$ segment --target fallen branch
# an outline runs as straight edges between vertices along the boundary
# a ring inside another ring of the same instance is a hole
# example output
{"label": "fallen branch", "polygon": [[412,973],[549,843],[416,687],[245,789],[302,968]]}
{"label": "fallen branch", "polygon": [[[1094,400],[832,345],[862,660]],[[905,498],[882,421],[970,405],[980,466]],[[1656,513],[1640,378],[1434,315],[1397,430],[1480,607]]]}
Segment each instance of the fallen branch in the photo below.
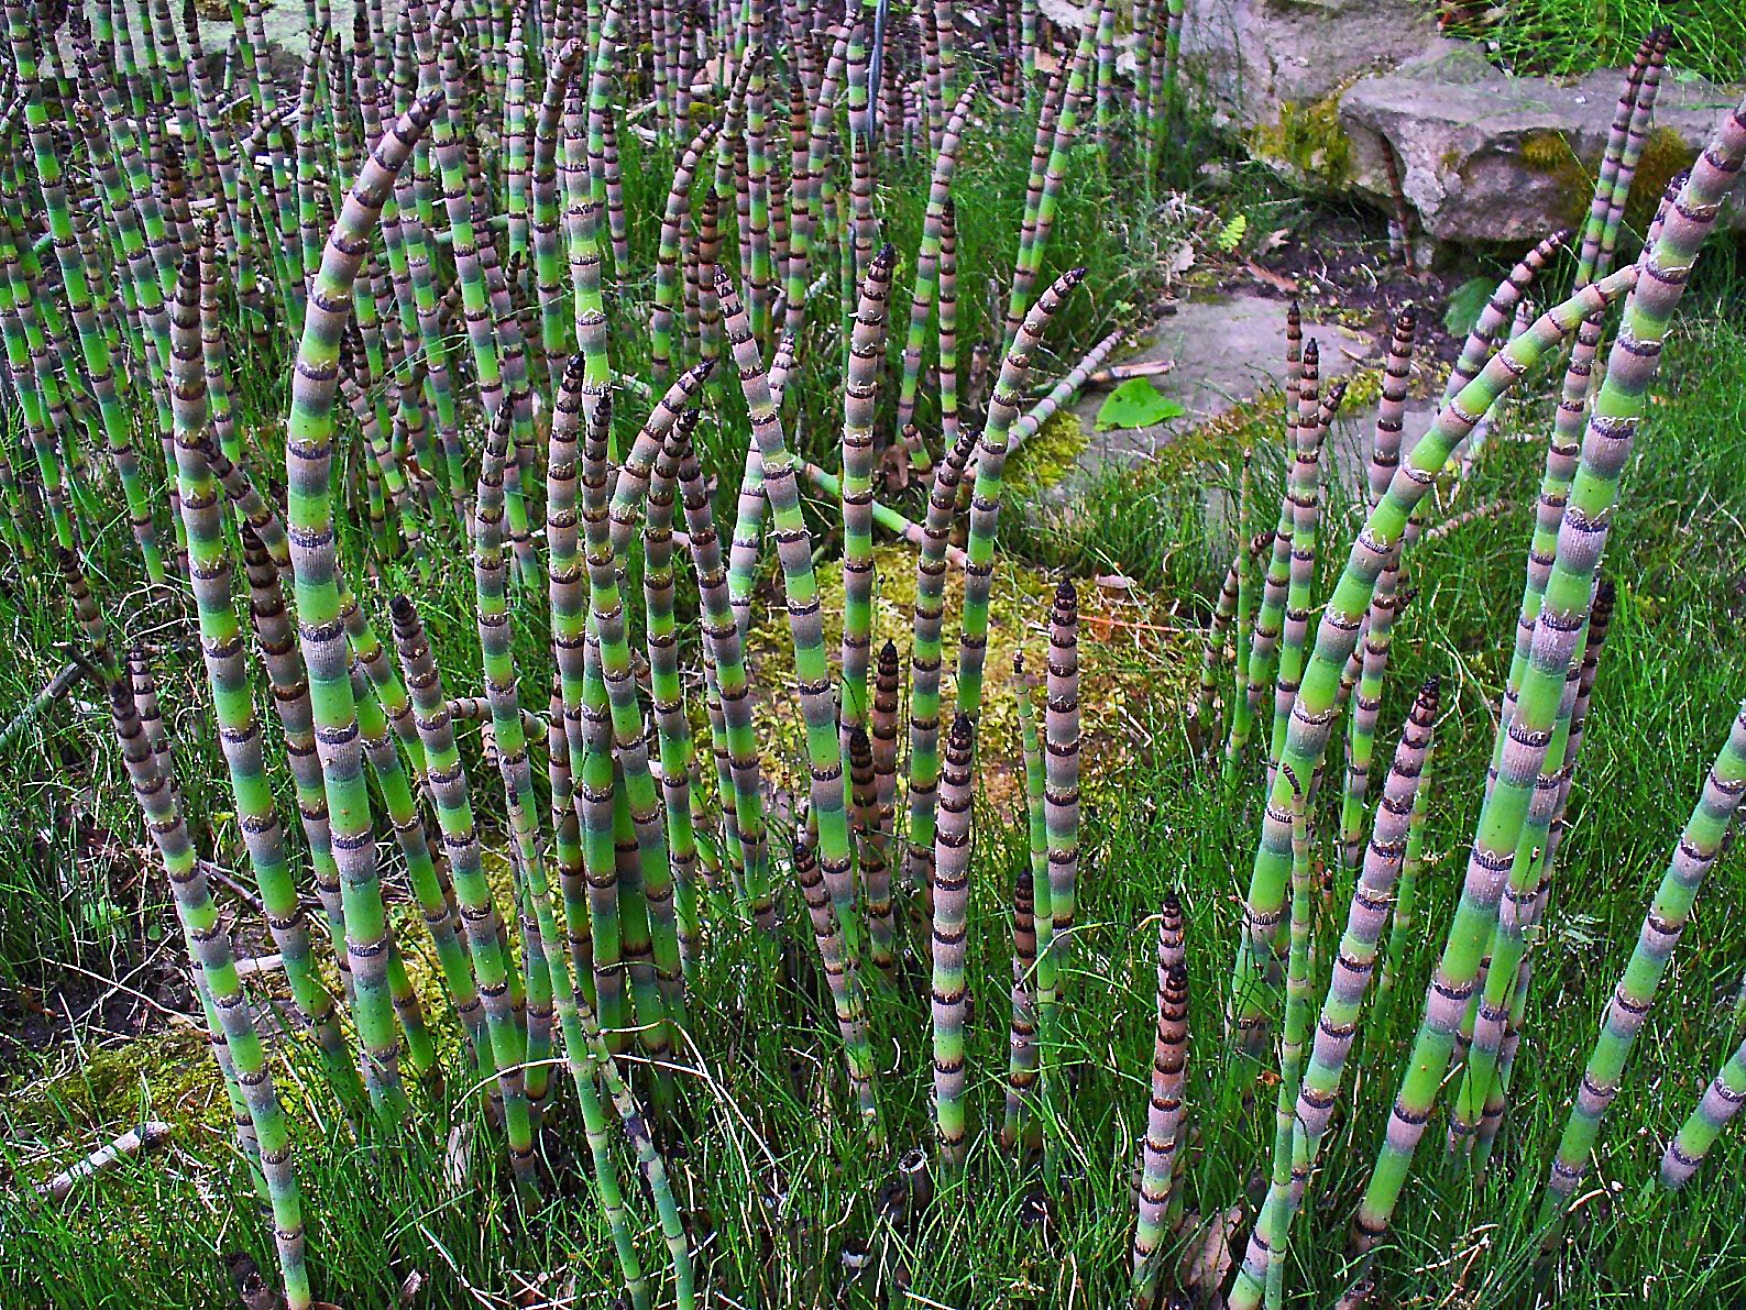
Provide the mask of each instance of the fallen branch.
{"label": "fallen branch", "polygon": [[153,1120],[120,1135],[109,1144],[93,1152],[66,1170],[56,1175],[40,1187],[41,1192],[57,1201],[65,1200],[79,1181],[111,1167],[119,1161],[130,1158],[167,1143],[172,1133],[172,1127],[166,1122]]}
{"label": "fallen branch", "polygon": [[0,730],[0,750],[4,750],[48,707],[66,695],[86,671],[86,666],[77,659],[68,663],[41,689],[31,701]]}

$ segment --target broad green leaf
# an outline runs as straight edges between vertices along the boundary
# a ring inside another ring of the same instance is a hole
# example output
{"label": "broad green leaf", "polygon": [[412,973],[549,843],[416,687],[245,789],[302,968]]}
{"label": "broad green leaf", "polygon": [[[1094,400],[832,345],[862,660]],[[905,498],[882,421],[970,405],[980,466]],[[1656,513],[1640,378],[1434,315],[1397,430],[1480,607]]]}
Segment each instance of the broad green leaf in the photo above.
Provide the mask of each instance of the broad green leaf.
{"label": "broad green leaf", "polygon": [[1146,427],[1183,415],[1187,411],[1180,403],[1164,395],[1146,378],[1133,378],[1123,383],[1110,393],[1101,406],[1095,420],[1095,428],[1100,431]]}
{"label": "broad green leaf", "polygon": [[1463,284],[1451,294],[1446,304],[1444,326],[1454,336],[1463,337],[1470,331],[1485,308],[1497,284],[1493,278],[1477,277]]}

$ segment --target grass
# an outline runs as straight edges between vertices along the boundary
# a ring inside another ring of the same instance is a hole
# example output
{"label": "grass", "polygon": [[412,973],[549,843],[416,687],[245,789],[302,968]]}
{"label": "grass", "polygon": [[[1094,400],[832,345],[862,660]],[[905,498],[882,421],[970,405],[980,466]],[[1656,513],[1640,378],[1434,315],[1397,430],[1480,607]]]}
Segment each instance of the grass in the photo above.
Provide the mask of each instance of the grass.
{"label": "grass", "polygon": [[[1662,1147],[1733,1040],[1727,1027],[1740,972],[1746,866],[1735,851],[1720,861],[1613,1110],[1576,1236],[1551,1269],[1535,1272],[1532,1214],[1570,1092],[1654,881],[1740,693],[1741,567],[1737,551],[1746,497],[1746,333],[1721,316],[1681,328],[1628,477],[1612,569],[1621,597],[1591,716],[1564,865],[1541,941],[1518,1090],[1491,1174],[1481,1186],[1442,1165],[1436,1120],[1384,1265],[1384,1285],[1400,1305],[1432,1305],[1458,1287],[1466,1305],[1712,1305],[1740,1295],[1746,1191],[1739,1141],[1724,1140],[1696,1186],[1676,1198],[1642,1191]],[[870,1304],[901,1275],[915,1304],[1113,1304],[1121,1294],[1152,1006],[1149,920],[1166,890],[1180,888],[1188,911],[1192,991],[1189,1099],[1198,1135],[1187,1205],[1204,1214],[1250,1197],[1271,1131],[1271,1107],[1225,1050],[1219,1015],[1255,814],[1230,814],[1216,783],[1190,763],[1181,731],[1182,695],[1130,703],[1126,723],[1088,722],[1123,739],[1088,785],[1085,913],[1060,1059],[1075,1070],[1076,1093],[1063,1108],[1072,1201],[1046,1223],[1025,1222],[1032,1176],[982,1142],[974,1146],[964,1191],[942,1195],[919,1223],[894,1223],[876,1204],[890,1164],[867,1158],[822,1108],[838,1073],[827,1013],[760,973],[744,940],[712,939],[694,1003],[705,1049],[688,1091],[691,1137],[671,1163],[723,1304]],[[31,1304],[222,1303],[227,1253],[247,1248],[265,1265],[264,1225],[230,1223],[227,1196],[248,1189],[202,1060],[177,1039],[158,1037],[138,1063],[16,1088],[6,1108],[12,1167],[27,1177],[148,1112],[179,1123],[171,1155],[126,1167],[51,1207],[16,1185],[0,1193],[0,1283]],[[1463,496],[1517,508],[1470,524],[1417,554],[1382,721],[1391,736],[1420,677],[1445,675],[1423,924],[1390,1012],[1366,1017],[1353,1112],[1337,1119],[1293,1258],[1293,1287],[1340,1287],[1347,1214],[1367,1174],[1440,930],[1452,907],[1458,853],[1475,816],[1540,447],[1498,439]],[[323,1293],[350,1306],[389,1305],[415,1270],[427,1305],[515,1295],[528,1284],[598,1302],[615,1279],[604,1231],[572,1158],[554,1158],[547,1208],[522,1215],[497,1181],[495,1151],[482,1134],[459,1178],[449,1179],[454,1103],[438,1097],[408,1137],[353,1144],[307,1079],[296,1096],[310,1148],[300,1154]],[[1116,563],[1158,593],[1179,598],[1212,586],[1224,526],[1200,512],[1200,463],[1185,456],[1172,469],[1091,483],[1079,503],[1083,562]],[[1024,856],[1008,800],[981,805],[970,936],[972,1124],[997,1120],[1004,1053],[1004,889]],[[914,977],[876,1006],[895,1147],[927,1139],[925,992]],[[846,1289],[842,1252],[871,1245],[866,1271]],[[1202,459],[1259,431],[1206,438]],[[1106,658],[1144,671],[1145,657],[1118,650]]]}
{"label": "grass", "polygon": [[1673,70],[1687,70],[1716,82],[1737,83],[1746,72],[1741,56],[1746,47],[1746,15],[1738,7],[1701,0],[1506,0],[1496,8],[1497,20],[1483,29],[1483,38],[1496,44],[1498,54],[1505,64],[1520,73],[1566,75],[1628,65],[1644,34],[1663,23],[1673,27],[1676,39],[1667,61]]}
{"label": "grass", "polygon": [[[682,1076],[683,1132],[663,1144],[709,1285],[726,1305],[906,1304],[933,1305],[1115,1305],[1122,1299],[1152,1026],[1152,915],[1173,888],[1186,902],[1192,981],[1188,1208],[1204,1216],[1256,1199],[1272,1133],[1272,1105],[1222,1035],[1222,997],[1257,820],[1190,758],[1182,724],[1199,653],[1176,614],[1204,615],[1230,549],[1228,514],[1206,499],[1245,444],[1258,448],[1264,505],[1280,482],[1276,426],[1264,400],[1135,470],[1101,472],[1054,511],[1015,496],[1004,519],[969,936],[971,1157],[966,1179],[919,1215],[890,1208],[895,1152],[929,1140],[926,983],[912,972],[873,1003],[892,1153],[870,1158],[844,1121],[838,1041],[815,979],[797,962],[792,985],[766,968],[747,935],[711,934],[691,999],[699,1046]],[[1591,716],[1563,869],[1536,956],[1536,987],[1511,1117],[1484,1185],[1442,1167],[1435,1126],[1382,1266],[1387,1296],[1400,1305],[1632,1304],[1712,1305],[1740,1295],[1746,1187],[1739,1142],[1727,1140],[1679,1198],[1641,1192],[1667,1139],[1730,1044],[1746,873],[1737,851],[1721,859],[1611,1116],[1574,1240],[1549,1268],[1535,1268],[1533,1214],[1570,1091],[1669,846],[1742,690],[1737,664],[1746,584],[1736,552],[1746,511],[1746,337],[1713,281],[1709,305],[1681,327],[1628,480],[1612,569],[1622,596]],[[266,1224],[235,1201],[251,1192],[201,1042],[179,1027],[126,1043],[106,1039],[89,1016],[72,1022],[75,1050],[13,1060],[0,1103],[0,1300],[23,1305],[229,1304],[229,1258],[242,1250],[270,1269]],[[570,1131],[547,1138],[545,1201],[524,1212],[466,1086],[419,1089],[420,1113],[403,1134],[351,1133],[308,1053],[288,1042],[284,1095],[294,1116],[319,1294],[348,1306],[411,1304],[609,1303],[618,1271]],[[1345,1221],[1368,1172],[1475,815],[1509,637],[1541,447],[1496,439],[1461,504],[1507,503],[1510,512],[1476,521],[1416,555],[1381,724],[1387,746],[1421,677],[1445,677],[1422,925],[1390,1010],[1368,1017],[1359,1057],[1292,1255],[1291,1286],[1328,1294],[1344,1284]],[[1068,1200],[1052,1213],[1038,1208],[1035,1173],[992,1147],[1006,1057],[1007,891],[1026,854],[1010,777],[1015,743],[1000,661],[1017,645],[1040,657],[1033,602],[1057,573],[1127,573],[1140,596],[1087,602],[1087,842],[1070,995],[1054,1062],[1073,1082],[1052,1129],[1066,1144]],[[34,725],[0,782],[0,977],[27,1009],[75,967],[124,978],[164,933],[168,895],[149,867],[100,707],[84,687]],[[1075,170],[1043,279],[1072,258],[1093,270],[1044,376],[1145,302],[1173,219],[1088,165]],[[153,643],[186,808],[224,864],[239,844],[211,747],[204,686],[181,612],[137,604],[125,530],[105,533],[95,583],[127,637]],[[973,291],[1007,266],[1028,140],[971,141],[958,179],[965,340],[991,310]],[[0,703],[21,703],[55,671],[54,641],[73,637],[58,582],[24,568],[0,592]],[[169,1154],[127,1164],[50,1205],[27,1185],[148,1114],[176,1123]],[[414,590],[445,671],[479,667],[470,580],[461,566]],[[805,344],[796,381],[803,450],[827,463],[837,426],[834,345],[827,330]],[[626,158],[634,241],[646,252],[666,161]],[[920,231],[919,170],[889,177],[886,236],[911,251]],[[258,363],[244,385],[250,413],[279,414],[284,379]],[[617,367],[636,374],[642,337],[622,307],[613,326]],[[1324,578],[1356,519],[1339,491],[1330,502]],[[887,549],[884,599],[894,618],[904,592],[903,553]],[[718,433],[741,424],[731,412],[704,427],[715,471],[733,479]],[[548,637],[538,621],[515,634],[532,667],[541,667]],[[772,755],[799,754],[779,714],[768,735]],[[477,728],[462,741],[475,780],[484,775]],[[410,581],[389,565],[368,605]],[[652,1225],[637,1237],[652,1268],[660,1246]],[[797,895],[785,888],[784,918],[805,924]],[[756,646],[775,675],[785,643]],[[277,481],[270,439],[257,466]]]}

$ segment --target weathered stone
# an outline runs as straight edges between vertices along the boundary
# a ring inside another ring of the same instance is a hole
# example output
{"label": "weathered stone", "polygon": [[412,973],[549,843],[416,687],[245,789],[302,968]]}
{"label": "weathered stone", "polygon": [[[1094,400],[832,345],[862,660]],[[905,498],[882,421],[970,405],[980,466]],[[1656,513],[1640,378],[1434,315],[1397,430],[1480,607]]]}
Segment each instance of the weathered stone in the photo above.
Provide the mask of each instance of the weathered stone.
{"label": "weathered stone", "polygon": [[[1184,407],[1182,418],[1140,429],[1095,431],[1096,417],[1108,391],[1093,388],[1079,395],[1069,408],[1091,439],[1079,463],[1086,472],[1111,463],[1127,464],[1148,458],[1191,427],[1211,421],[1234,406],[1281,386],[1284,371],[1286,307],[1284,301],[1249,290],[1184,299],[1173,313],[1132,338],[1122,357],[1125,363],[1169,359],[1176,367],[1153,381],[1158,390]],[[1307,324],[1304,336],[1321,342],[1323,383],[1382,365],[1382,355],[1371,335],[1328,324]],[[1335,459],[1352,488],[1360,486],[1365,446],[1374,423],[1374,402],[1350,405],[1336,422]],[[1432,416],[1428,404],[1412,403],[1406,430],[1408,447],[1428,425]],[[1070,494],[1070,479],[1061,494]]]}
{"label": "weathered stone", "polygon": [[[1437,40],[1425,53],[1388,73],[1361,78],[1341,97],[1339,117],[1347,150],[1347,181],[1386,207],[1391,203],[1384,150],[1392,148],[1399,163],[1402,190],[1425,232],[1437,240],[1468,244],[1494,241],[1518,246],[1579,222],[1587,206],[1622,84],[1622,72],[1605,69],[1568,82],[1507,76],[1493,67],[1475,45]],[[1677,80],[1670,76],[1663,80],[1655,112],[1655,127],[1637,174],[1630,217],[1639,228],[1652,211],[1668,178],[1690,163],[1738,96],[1701,80]]]}
{"label": "weathered stone", "polygon": [[1292,121],[1368,72],[1389,67],[1420,54],[1436,30],[1431,9],[1420,0],[1186,0],[1182,33],[1182,56],[1185,79],[1217,124],[1247,133],[1283,124],[1289,136]]}

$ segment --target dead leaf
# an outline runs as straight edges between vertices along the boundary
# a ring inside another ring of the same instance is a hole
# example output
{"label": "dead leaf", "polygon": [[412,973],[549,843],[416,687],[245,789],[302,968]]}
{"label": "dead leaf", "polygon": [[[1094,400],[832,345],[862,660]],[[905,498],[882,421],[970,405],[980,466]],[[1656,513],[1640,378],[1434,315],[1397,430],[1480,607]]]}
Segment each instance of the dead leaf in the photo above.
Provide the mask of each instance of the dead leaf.
{"label": "dead leaf", "polygon": [[1245,268],[1254,279],[1286,294],[1297,294],[1299,289],[1296,280],[1265,268],[1251,259],[1245,261]]}
{"label": "dead leaf", "polygon": [[445,1154],[445,1172],[446,1180],[453,1191],[460,1192],[468,1187],[472,1171],[473,1125],[469,1122],[463,1122],[455,1125],[450,1133]]}
{"label": "dead leaf", "polygon": [[255,1260],[245,1252],[238,1251],[225,1256],[240,1305],[246,1310],[281,1310],[284,1304],[276,1289],[263,1276]]}
{"label": "dead leaf", "polygon": [[1353,1286],[1344,1292],[1334,1304],[1334,1310],[1367,1310],[1372,1305],[1376,1288],[1373,1272],[1367,1272]]}
{"label": "dead leaf", "polygon": [[911,483],[911,458],[909,450],[902,442],[895,442],[886,448],[883,457],[883,472],[886,487],[893,491],[904,491]]}
{"label": "dead leaf", "polygon": [[1232,1266],[1235,1240],[1243,1225],[1244,1217],[1243,1207],[1233,1206],[1200,1226],[1186,1243],[1180,1270],[1180,1281],[1182,1288],[1204,1305],[1217,1297]]}

